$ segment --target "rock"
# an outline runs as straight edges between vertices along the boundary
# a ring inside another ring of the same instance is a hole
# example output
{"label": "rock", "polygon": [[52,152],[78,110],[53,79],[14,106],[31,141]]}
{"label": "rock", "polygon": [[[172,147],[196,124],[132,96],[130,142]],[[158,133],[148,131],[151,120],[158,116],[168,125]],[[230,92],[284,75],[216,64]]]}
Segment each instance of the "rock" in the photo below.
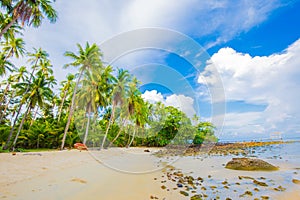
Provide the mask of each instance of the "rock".
{"label": "rock", "polygon": [[293,179],[292,182],[296,184],[300,184],[300,180],[296,179]]}
{"label": "rock", "polygon": [[252,196],[253,195],[251,191],[245,191],[245,193],[239,196],[241,197],[248,196]]}
{"label": "rock", "polygon": [[276,191],[285,191],[287,189],[281,186],[277,186],[279,187],[273,189]]}
{"label": "rock", "polygon": [[245,158],[234,158],[226,164],[225,168],[230,169],[237,170],[258,171],[271,171],[278,170],[278,167],[276,167],[264,161],[259,159]]}
{"label": "rock", "polygon": [[228,184],[228,183],[226,180],[221,183],[224,185]]}
{"label": "rock", "polygon": [[201,195],[195,195],[191,197],[190,200],[202,200]]}
{"label": "rock", "polygon": [[253,180],[253,183],[260,186],[268,186],[266,183],[255,180]]}
{"label": "rock", "polygon": [[269,196],[261,196],[261,199],[265,200],[269,199]]}
{"label": "rock", "polygon": [[145,148],[144,152],[150,152],[150,150],[146,149]]}
{"label": "rock", "polygon": [[254,178],[249,176],[238,176],[238,177],[240,180],[245,179],[249,179],[254,180]]}
{"label": "rock", "polygon": [[185,191],[180,191],[180,195],[181,194],[185,196],[189,196],[189,193]]}
{"label": "rock", "polygon": [[161,189],[166,189],[166,187],[167,186],[163,185],[162,184]]}
{"label": "rock", "polygon": [[177,183],[177,187],[181,187],[180,188],[184,186],[180,183]]}

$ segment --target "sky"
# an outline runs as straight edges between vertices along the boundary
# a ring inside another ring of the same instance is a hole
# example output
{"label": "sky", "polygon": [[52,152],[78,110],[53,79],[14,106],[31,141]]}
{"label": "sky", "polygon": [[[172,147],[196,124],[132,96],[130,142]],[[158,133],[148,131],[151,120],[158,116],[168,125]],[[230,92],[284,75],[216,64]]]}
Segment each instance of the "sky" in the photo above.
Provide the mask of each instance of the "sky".
{"label": "sky", "polygon": [[76,0],[74,1],[56,1],[53,6],[58,12],[59,18],[55,24],[50,24],[45,20],[39,29],[26,27],[24,35],[27,50],[41,47],[49,52],[54,68],[54,74],[59,81],[63,80],[68,73],[77,73],[76,69],[62,69],[63,65],[71,61],[62,55],[66,51],[76,52],[76,42],[83,45],[87,42],[99,44],[104,55],[103,59],[107,64],[111,64],[116,68],[126,68],[142,81],[140,89],[143,94],[143,98],[151,102],[161,101],[167,105],[172,105],[178,107],[190,117],[196,114],[200,116],[202,120],[212,121],[218,128],[217,134],[221,140],[239,140],[262,139],[270,138],[273,132],[281,132],[284,138],[300,137],[300,108],[299,104],[300,94],[300,0],[212,0],[208,1],[192,0],[151,0],[114,0]]}

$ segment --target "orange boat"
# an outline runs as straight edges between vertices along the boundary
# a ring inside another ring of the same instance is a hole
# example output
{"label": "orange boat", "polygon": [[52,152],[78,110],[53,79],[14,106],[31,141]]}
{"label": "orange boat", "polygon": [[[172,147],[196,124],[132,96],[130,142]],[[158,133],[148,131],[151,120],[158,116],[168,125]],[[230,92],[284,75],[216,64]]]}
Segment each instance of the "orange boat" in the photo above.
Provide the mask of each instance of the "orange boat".
{"label": "orange boat", "polygon": [[74,145],[74,149],[75,148],[79,150],[88,150],[86,145],[81,143],[75,143]]}

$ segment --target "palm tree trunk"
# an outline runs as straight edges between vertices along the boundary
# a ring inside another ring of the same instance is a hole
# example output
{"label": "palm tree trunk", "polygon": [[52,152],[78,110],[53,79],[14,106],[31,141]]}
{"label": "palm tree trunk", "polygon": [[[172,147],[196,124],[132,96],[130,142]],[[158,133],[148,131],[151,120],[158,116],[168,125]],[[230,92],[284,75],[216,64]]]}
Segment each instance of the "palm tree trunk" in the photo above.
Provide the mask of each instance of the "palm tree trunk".
{"label": "palm tree trunk", "polygon": [[37,105],[37,108],[31,121],[29,128],[32,126],[36,118],[37,113],[38,113],[39,108]]}
{"label": "palm tree trunk", "polygon": [[14,24],[19,16],[20,15],[16,15],[9,24],[5,27],[3,27],[5,28],[1,30],[0,35],[0,39],[1,39],[3,34],[7,32],[10,27]]}
{"label": "palm tree trunk", "polygon": [[66,137],[71,121],[74,110],[74,106],[76,93],[79,82],[83,73],[83,70],[81,71],[76,83],[73,94],[72,98],[70,111],[69,114],[67,123],[65,128],[63,137],[61,147],[60,149],[63,150],[65,142]]}
{"label": "palm tree trunk", "polygon": [[110,127],[114,119],[115,105],[115,103],[113,103],[113,107],[111,117],[107,126],[105,134],[102,142],[100,150],[103,149],[105,143],[108,133]]}
{"label": "palm tree trunk", "polygon": [[18,111],[15,118],[11,129],[6,143],[4,147],[3,146],[3,150],[7,150],[9,146],[9,144],[11,140],[12,136],[15,126],[16,123],[18,119],[18,117],[20,113],[23,106],[23,103],[21,103],[19,107]]}
{"label": "palm tree trunk", "polygon": [[[117,139],[120,135],[122,130],[122,128],[121,126],[116,136],[110,143],[108,147],[111,147],[113,144]],[[123,127],[128,118],[126,118],[124,119],[122,124],[124,125],[122,125]]]}
{"label": "palm tree trunk", "polygon": [[91,103],[89,103],[88,106],[88,119],[86,127],[86,129],[83,142],[83,143],[85,146],[86,142],[89,130],[90,120],[91,107]]}
{"label": "palm tree trunk", "polygon": [[134,139],[136,130],[136,127],[134,127],[134,129],[132,137],[130,142],[127,146],[128,149],[131,145]]}
{"label": "palm tree trunk", "polygon": [[[7,149],[11,139],[16,123],[19,115],[23,106],[23,103],[21,102],[16,116],[11,129],[6,143],[4,147],[2,148],[5,150]],[[33,75],[37,65],[38,59],[35,63],[34,67],[30,75],[28,82],[30,83],[32,79]],[[25,92],[23,93],[25,94],[29,91],[30,87],[29,89],[29,85],[28,85]],[[1,34],[0,37],[1,39]]]}
{"label": "palm tree trunk", "polygon": [[[2,103],[4,102],[6,93],[8,92],[10,86],[10,82],[9,84],[7,84],[6,88],[3,94],[3,97],[0,104],[0,106],[1,108],[3,104]],[[0,118],[0,124],[2,121],[3,117],[4,117],[9,103],[11,99],[10,99],[7,104],[6,104],[4,109],[2,113],[1,111]]]}
{"label": "palm tree trunk", "polygon": [[63,98],[58,112],[59,112],[58,115],[58,121],[60,121],[60,119],[63,107],[65,99],[66,99],[67,94],[67,90],[65,90]]}
{"label": "palm tree trunk", "polygon": [[17,140],[23,125],[28,114],[30,109],[30,102],[27,107],[26,112],[25,112],[20,125],[19,127],[16,135],[12,146],[13,150],[14,151]]}
{"label": "palm tree trunk", "polygon": [[0,103],[1,103],[1,106],[3,102],[4,103],[6,93],[8,92],[10,85],[10,83],[8,83],[3,94],[3,96]]}

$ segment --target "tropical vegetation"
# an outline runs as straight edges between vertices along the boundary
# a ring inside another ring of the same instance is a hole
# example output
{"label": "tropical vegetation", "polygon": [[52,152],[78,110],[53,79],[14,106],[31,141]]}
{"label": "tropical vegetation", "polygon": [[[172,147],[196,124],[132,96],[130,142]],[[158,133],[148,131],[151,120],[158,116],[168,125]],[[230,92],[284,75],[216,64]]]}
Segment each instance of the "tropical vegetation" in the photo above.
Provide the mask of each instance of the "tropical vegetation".
{"label": "tropical vegetation", "polygon": [[[0,74],[2,81],[0,85],[0,145],[1,149],[35,148],[62,149],[66,147],[72,148],[76,142],[81,142],[89,147],[106,148],[112,146],[126,147],[135,146],[158,146],[192,144],[199,145],[206,141],[218,141],[214,134],[215,127],[209,122],[202,122],[188,118],[186,114],[175,107],[167,106],[160,102],[150,103],[144,100],[139,89],[140,81],[126,70],[122,69],[116,69],[112,66],[103,64],[101,51],[97,44],[77,44],[77,52],[66,51],[64,55],[70,58],[71,62],[65,64],[65,68],[72,67],[79,71],[75,74],[67,74],[65,79],[58,84],[53,72],[53,66],[47,52],[40,48],[34,48],[28,52],[25,48],[25,42],[22,38],[22,33],[25,25],[39,27],[45,18],[55,23],[57,14],[53,7],[53,0],[3,0],[0,5],[3,12],[0,13]],[[26,66],[18,66],[16,60],[23,58],[28,61]]]}

